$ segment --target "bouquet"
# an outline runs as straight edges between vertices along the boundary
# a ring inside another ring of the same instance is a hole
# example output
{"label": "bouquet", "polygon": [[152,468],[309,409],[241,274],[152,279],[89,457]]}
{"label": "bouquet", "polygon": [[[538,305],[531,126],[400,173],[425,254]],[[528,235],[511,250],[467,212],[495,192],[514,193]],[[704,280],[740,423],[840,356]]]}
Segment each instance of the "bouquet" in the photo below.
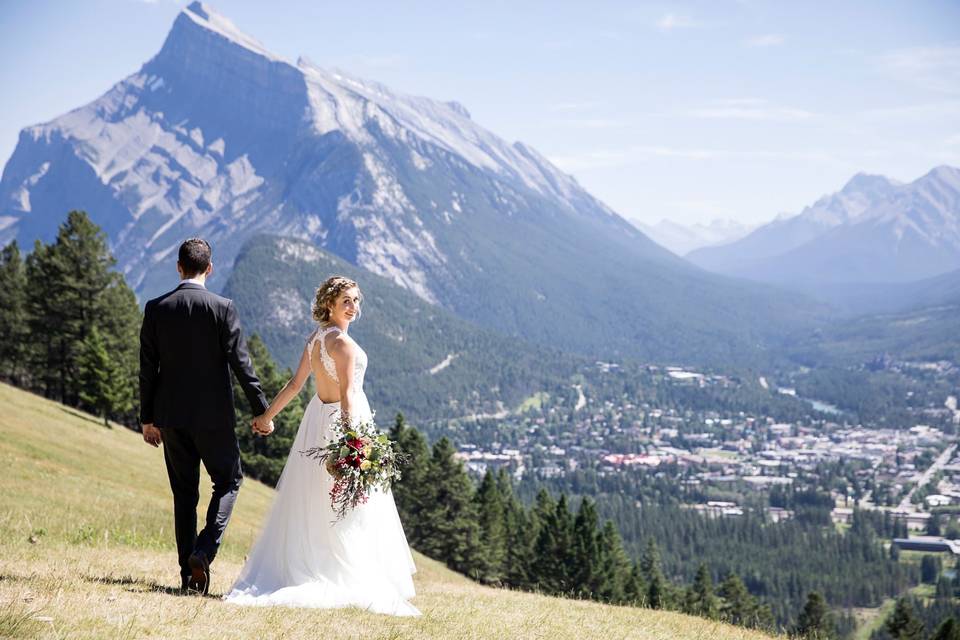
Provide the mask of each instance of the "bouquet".
{"label": "bouquet", "polygon": [[395,451],[387,436],[379,431],[372,417],[358,423],[348,424],[341,416],[334,428],[335,439],[326,445],[301,451],[302,455],[319,461],[335,480],[330,493],[331,505],[340,521],[349,510],[367,502],[370,489],[377,487],[387,490],[393,481],[401,478],[399,466],[405,461],[405,456]]}

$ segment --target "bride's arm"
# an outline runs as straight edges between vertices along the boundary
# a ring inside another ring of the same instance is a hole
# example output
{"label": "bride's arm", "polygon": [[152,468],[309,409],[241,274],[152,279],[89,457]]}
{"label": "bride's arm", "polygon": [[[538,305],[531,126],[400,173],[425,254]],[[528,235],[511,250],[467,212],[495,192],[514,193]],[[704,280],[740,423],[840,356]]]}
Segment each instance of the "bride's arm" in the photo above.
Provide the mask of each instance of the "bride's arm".
{"label": "bride's arm", "polygon": [[269,422],[285,408],[285,407],[300,391],[311,373],[310,358],[309,348],[305,348],[296,372],[292,378],[288,381],[273,400],[263,416],[263,422]]}
{"label": "bride's arm", "polygon": [[331,342],[327,349],[334,361],[339,382],[341,416],[346,420],[350,420],[352,406],[351,401],[354,385],[354,370],[355,352],[353,346],[346,337],[338,334]]}

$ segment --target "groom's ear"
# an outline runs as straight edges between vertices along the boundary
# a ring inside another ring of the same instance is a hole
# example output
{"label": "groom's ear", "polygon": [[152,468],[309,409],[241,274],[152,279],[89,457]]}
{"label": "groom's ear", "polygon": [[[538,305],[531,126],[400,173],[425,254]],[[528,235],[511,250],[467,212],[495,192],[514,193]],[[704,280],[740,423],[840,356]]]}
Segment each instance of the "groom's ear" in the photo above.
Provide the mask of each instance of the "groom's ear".
{"label": "groom's ear", "polygon": [[208,264],[208,265],[204,273],[205,277],[209,277],[211,274],[213,270],[213,264],[212,259]]}

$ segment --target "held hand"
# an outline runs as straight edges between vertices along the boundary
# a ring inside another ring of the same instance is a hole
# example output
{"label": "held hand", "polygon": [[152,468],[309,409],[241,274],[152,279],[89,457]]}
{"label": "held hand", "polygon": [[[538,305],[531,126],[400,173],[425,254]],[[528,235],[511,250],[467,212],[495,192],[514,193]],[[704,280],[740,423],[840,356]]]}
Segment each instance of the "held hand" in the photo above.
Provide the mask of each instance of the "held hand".
{"label": "held hand", "polygon": [[142,427],[142,434],[144,441],[154,447],[158,447],[162,442],[162,434],[159,428],[155,427],[153,423],[145,423]]}
{"label": "held hand", "polygon": [[266,420],[265,415],[261,415],[254,418],[252,426],[252,430],[257,434],[263,436],[270,435],[274,430],[274,425],[272,420]]}

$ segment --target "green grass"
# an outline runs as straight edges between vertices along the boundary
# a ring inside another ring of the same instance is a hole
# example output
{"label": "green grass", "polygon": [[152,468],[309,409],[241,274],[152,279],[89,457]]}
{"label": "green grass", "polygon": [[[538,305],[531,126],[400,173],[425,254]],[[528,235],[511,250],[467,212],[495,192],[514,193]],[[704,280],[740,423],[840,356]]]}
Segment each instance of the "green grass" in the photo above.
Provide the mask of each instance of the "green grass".
{"label": "green grass", "polygon": [[544,402],[548,400],[550,396],[548,392],[538,391],[522,401],[517,409],[517,413],[523,413],[532,410],[540,410]]}
{"label": "green grass", "polygon": [[[356,609],[335,610],[235,607],[215,597],[178,596],[174,590],[179,580],[172,530],[172,504],[160,450],[145,445],[139,435],[117,426],[109,430],[93,417],[0,384],[0,587],[0,638],[319,638],[546,638],[606,638],[743,640],[769,638],[764,634],[676,613],[605,605],[480,586],[417,553],[416,596],[412,602],[425,614],[416,620],[366,614]],[[214,565],[211,593],[221,595],[235,579],[271,499],[272,489],[250,480],[244,484],[220,555]],[[205,478],[203,492],[210,491]]]}

